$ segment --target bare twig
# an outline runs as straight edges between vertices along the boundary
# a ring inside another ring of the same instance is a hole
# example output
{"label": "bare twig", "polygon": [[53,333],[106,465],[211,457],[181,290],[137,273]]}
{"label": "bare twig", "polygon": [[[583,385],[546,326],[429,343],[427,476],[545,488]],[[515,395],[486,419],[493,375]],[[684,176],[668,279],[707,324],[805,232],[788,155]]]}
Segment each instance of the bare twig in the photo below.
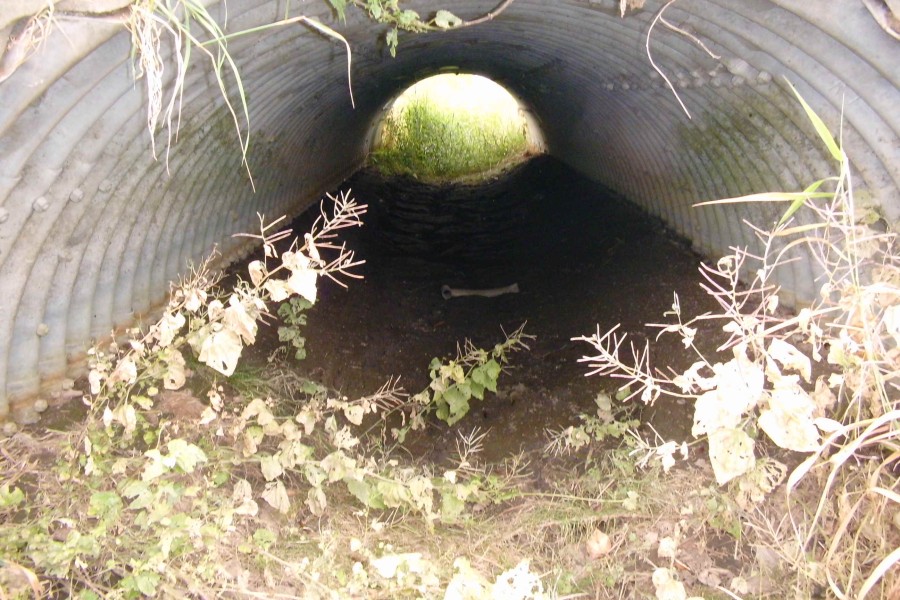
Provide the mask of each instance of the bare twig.
{"label": "bare twig", "polygon": [[689,32],[681,28],[676,26],[664,18],[660,17],[660,22],[668,28],[686,37],[702,48],[710,57],[717,60],[721,60],[721,56],[714,53],[705,45],[703,41]]}
{"label": "bare twig", "polygon": [[692,119],[691,115],[671,82],[664,72],[657,65],[653,59],[650,49],[650,37],[657,22],[660,21],[665,10],[678,0],[669,0],[659,11],[654,18],[648,30],[645,42],[645,47],[648,58],[652,66],[655,70],[663,79],[671,90],[676,99],[689,119]]}
{"label": "bare twig", "polygon": [[456,28],[463,27],[467,27],[490,21],[494,19],[511,5],[515,0],[504,0],[497,8],[483,16],[473,20],[463,22]]}

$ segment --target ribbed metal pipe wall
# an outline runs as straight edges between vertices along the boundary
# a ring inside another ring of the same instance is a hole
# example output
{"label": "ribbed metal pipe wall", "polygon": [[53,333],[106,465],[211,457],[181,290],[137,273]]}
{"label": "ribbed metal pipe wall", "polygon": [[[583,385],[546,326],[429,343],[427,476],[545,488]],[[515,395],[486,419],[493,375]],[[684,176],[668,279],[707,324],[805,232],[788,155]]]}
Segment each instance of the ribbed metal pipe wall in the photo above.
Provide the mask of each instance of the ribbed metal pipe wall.
{"label": "ribbed metal pipe wall", "polygon": [[[380,29],[351,9],[346,24],[338,21],[325,0],[233,0],[210,3],[211,12],[233,32],[304,14],[343,32],[352,45],[355,110],[349,100],[343,45],[299,24],[236,38],[228,45],[240,67],[251,110],[250,162],[256,183],[255,194],[242,168],[231,121],[209,67],[197,52],[186,81],[178,140],[166,155],[164,134],[157,135],[158,160],[150,153],[144,82],[134,83],[129,36],[115,11],[99,18],[84,11],[118,9],[126,0],[59,0],[51,34],[26,62],[0,58],[0,169],[0,417],[34,418],[31,398],[57,390],[62,377],[76,372],[90,343],[149,314],[164,300],[170,281],[217,246],[225,262],[245,249],[232,233],[256,230],[258,212],[270,217],[297,214],[361,165],[384,107],[411,82],[446,68],[483,74],[508,87],[538,117],[549,152],[662,218],[711,256],[755,241],[741,222],[772,223],[779,209],[751,205],[693,209],[696,201],[768,190],[796,190],[836,170],[784,82],[788,78],[835,131],[843,118],[843,143],[853,163],[857,198],[878,208],[891,228],[900,223],[900,43],[881,29],[860,1],[812,2],[801,0],[679,0],[666,9],[666,19],[704,42],[719,58],[713,58],[687,36],[658,24],[650,42],[653,58],[674,84],[693,119],[688,119],[647,58],[645,46],[649,25],[664,3],[656,0],[620,19],[617,0],[517,0],[493,22],[444,33],[402,37],[398,55],[392,60],[379,37]],[[446,6],[463,18],[474,18],[495,8],[496,2],[477,0],[412,0],[407,4],[425,17]],[[813,262],[801,261],[779,275],[791,298],[801,302],[815,295]],[[15,0],[0,13],[0,34],[6,39],[16,19],[47,4],[44,0]]]}

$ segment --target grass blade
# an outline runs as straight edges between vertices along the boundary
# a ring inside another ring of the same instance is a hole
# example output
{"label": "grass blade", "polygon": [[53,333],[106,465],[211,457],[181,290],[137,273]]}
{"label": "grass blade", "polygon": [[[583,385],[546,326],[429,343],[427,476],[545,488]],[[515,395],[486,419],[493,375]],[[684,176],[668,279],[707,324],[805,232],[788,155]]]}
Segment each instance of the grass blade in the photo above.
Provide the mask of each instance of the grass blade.
{"label": "grass blade", "polygon": [[786,82],[800,102],[807,116],[834,159],[839,162],[844,162],[844,154],[822,119],[818,115],[805,100],[789,80],[785,79]]}
{"label": "grass blade", "polygon": [[692,207],[699,207],[712,205],[745,203],[756,202],[789,202],[804,201],[809,198],[829,198],[833,197],[833,193],[821,192],[767,192],[724,199],[711,200],[693,204]]}

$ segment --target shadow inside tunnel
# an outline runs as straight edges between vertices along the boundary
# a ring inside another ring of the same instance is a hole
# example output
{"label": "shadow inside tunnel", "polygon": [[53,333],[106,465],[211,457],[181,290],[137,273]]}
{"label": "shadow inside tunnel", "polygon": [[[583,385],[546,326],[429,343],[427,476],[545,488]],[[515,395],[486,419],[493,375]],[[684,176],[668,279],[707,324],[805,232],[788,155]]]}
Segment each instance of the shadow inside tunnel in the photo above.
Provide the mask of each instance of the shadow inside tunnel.
{"label": "shadow inside tunnel", "polygon": [[[435,186],[408,179],[386,179],[373,169],[362,169],[339,187],[370,207],[363,228],[343,231],[342,239],[366,262],[358,271],[364,279],[348,281],[348,289],[324,281],[305,328],[308,357],[296,364],[296,370],[352,398],[372,393],[391,377],[399,377],[404,388],[413,394],[429,386],[428,365],[433,357],[451,358],[465,340],[489,349],[522,324],[531,336],[529,351],[513,355],[508,371],[501,376],[498,394],[473,403],[472,411],[452,428],[439,426],[429,433],[420,450],[438,461],[453,444],[456,432],[491,428],[484,452],[489,460],[522,450],[539,450],[545,442],[545,430],[577,423],[577,414],[595,412],[594,400],[599,391],[614,394],[620,381],[585,377],[586,367],[577,360],[593,348],[571,339],[620,325],[640,346],[650,339],[656,364],[685,370],[694,360],[676,335],[654,340],[657,332],[644,324],[663,322],[677,292],[685,315],[715,310],[715,303],[699,288],[698,257],[686,243],[625,199],[552,158],[543,155],[479,184]],[[664,437],[682,439],[689,437],[692,407],[661,400],[649,410],[634,399],[636,411]],[[441,286],[477,289],[515,285],[520,292],[492,297],[475,296],[444,299]],[[271,331],[253,351],[259,360],[279,344]],[[318,212],[318,207],[293,222],[295,234],[307,231]],[[712,336],[698,336],[698,341],[709,339],[708,355],[715,355]]]}

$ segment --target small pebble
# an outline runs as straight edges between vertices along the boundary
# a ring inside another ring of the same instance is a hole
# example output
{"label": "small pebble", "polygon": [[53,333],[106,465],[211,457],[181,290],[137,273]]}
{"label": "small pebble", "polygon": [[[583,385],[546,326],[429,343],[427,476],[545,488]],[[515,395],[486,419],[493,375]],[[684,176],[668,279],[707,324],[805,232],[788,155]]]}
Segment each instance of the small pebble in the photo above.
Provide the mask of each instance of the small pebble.
{"label": "small pebble", "polygon": [[5,437],[9,437],[15,434],[18,430],[18,426],[13,422],[10,421],[3,424],[2,429],[2,433]]}
{"label": "small pebble", "polygon": [[41,413],[47,410],[48,406],[48,402],[44,399],[38,399],[33,403],[33,408],[36,412]]}
{"label": "small pebble", "polygon": [[586,552],[589,558],[593,559],[597,559],[609,554],[612,549],[612,544],[610,536],[596,528],[586,542],[585,547]]}

